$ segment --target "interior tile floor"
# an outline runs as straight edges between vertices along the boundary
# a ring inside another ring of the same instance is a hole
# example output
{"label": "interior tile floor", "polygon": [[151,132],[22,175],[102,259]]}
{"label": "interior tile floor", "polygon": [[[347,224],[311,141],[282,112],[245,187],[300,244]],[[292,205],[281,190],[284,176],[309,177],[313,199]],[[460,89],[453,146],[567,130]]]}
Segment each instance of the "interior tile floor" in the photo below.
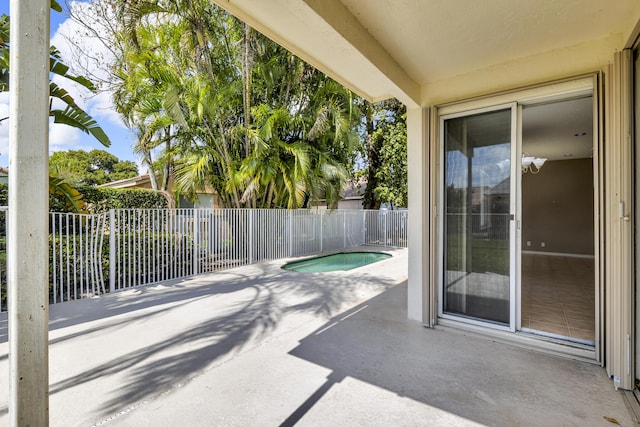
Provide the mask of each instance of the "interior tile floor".
{"label": "interior tile floor", "polygon": [[567,338],[584,344],[595,345],[595,301],[594,260],[587,258],[530,254],[522,254],[522,291],[521,312],[522,328]]}

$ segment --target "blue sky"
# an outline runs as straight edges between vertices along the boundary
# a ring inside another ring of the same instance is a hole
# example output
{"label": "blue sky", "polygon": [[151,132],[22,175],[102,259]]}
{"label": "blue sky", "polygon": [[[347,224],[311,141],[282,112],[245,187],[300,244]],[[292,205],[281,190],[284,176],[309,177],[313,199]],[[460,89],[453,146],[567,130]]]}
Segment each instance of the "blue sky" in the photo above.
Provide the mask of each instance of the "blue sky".
{"label": "blue sky", "polygon": [[[105,131],[111,140],[112,144],[108,149],[104,147],[92,137],[67,126],[50,124],[50,152],[73,149],[83,149],[87,151],[95,148],[105,150],[124,160],[131,160],[137,163],[141,174],[146,173],[140,166],[138,157],[133,153],[132,146],[135,138],[123,125],[117,114],[109,104],[109,94],[105,93],[98,97],[84,99],[79,92],[74,93],[74,84],[64,81],[60,81],[61,86],[70,91],[78,103],[94,117]],[[51,36],[53,43],[62,53],[64,59],[67,48],[65,39],[58,34],[59,31],[64,32],[68,35],[82,37],[80,33],[67,18],[66,14],[51,11]],[[0,166],[8,166],[8,123],[0,125]],[[0,115],[4,116],[8,115],[8,94],[0,94]],[[9,0],[0,0],[0,14],[10,14],[9,6]],[[58,2],[64,7],[64,0]],[[66,58],[64,62],[70,62]]]}

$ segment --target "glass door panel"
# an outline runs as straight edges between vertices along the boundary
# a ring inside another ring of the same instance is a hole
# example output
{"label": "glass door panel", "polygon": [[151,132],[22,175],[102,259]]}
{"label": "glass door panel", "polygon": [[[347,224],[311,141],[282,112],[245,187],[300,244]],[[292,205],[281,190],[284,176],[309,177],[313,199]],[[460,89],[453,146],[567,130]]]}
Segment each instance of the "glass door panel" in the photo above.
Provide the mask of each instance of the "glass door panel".
{"label": "glass door panel", "polygon": [[454,118],[444,119],[444,270],[443,313],[509,325],[511,317],[511,286],[510,270],[512,249],[510,227],[512,197],[511,190],[512,108]]}

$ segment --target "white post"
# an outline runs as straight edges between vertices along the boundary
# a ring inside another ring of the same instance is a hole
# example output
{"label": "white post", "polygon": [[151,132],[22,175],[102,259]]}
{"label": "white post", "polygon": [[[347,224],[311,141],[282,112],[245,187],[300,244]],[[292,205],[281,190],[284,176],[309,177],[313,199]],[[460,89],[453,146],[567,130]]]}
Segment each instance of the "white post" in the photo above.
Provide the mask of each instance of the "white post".
{"label": "white post", "polygon": [[367,234],[367,210],[363,210],[362,221],[362,243],[363,245],[369,243],[366,238]]}
{"label": "white post", "polygon": [[343,248],[346,248],[347,246],[347,234],[346,215],[346,211],[347,210],[343,211]]}
{"label": "white post", "polygon": [[387,221],[388,211],[384,211],[383,217],[384,221],[384,226],[383,236],[384,234],[383,245],[386,246],[387,246]]}
{"label": "white post", "polygon": [[320,211],[320,252],[324,251],[323,250],[323,222],[324,212],[327,212],[325,211]]}
{"label": "white post", "polygon": [[111,293],[115,292],[116,268],[117,257],[116,246],[116,239],[115,216],[115,210],[110,208],[109,213],[109,266],[110,270],[109,277],[109,292]]}
{"label": "white post", "polygon": [[290,209],[289,212],[289,257],[293,257],[293,210]]}
{"label": "white post", "polygon": [[249,264],[253,264],[253,255],[254,247],[253,243],[254,237],[253,238],[254,217],[255,209],[249,209],[249,237],[248,241],[249,241],[248,245],[249,249]]}
{"label": "white post", "polygon": [[48,196],[49,34],[50,0],[16,0],[10,2],[11,29],[10,84],[9,213],[8,269],[9,311],[9,417],[11,425],[48,426]]}
{"label": "white post", "polygon": [[199,232],[200,230],[200,218],[199,214],[198,209],[193,209],[193,270],[193,274],[195,275],[199,274],[200,250]]}

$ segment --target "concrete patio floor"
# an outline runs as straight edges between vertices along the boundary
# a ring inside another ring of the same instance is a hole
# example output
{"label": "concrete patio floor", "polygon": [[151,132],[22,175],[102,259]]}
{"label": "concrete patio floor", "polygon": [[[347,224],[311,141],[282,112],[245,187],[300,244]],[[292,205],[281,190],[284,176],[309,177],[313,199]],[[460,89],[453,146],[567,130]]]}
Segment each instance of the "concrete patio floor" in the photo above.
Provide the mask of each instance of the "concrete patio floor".
{"label": "concrete patio floor", "polygon": [[[52,426],[116,425],[121,426],[299,426],[540,425],[613,425],[603,417],[615,418],[622,426],[633,423],[623,400],[600,366],[546,355],[456,332],[424,328],[406,318],[406,250],[393,250],[394,258],[348,272],[313,274],[280,270],[283,261],[263,263],[168,284],[149,286],[96,298],[51,306],[50,357],[50,418]],[[7,425],[8,379],[6,313],[0,315],[0,425]]]}

